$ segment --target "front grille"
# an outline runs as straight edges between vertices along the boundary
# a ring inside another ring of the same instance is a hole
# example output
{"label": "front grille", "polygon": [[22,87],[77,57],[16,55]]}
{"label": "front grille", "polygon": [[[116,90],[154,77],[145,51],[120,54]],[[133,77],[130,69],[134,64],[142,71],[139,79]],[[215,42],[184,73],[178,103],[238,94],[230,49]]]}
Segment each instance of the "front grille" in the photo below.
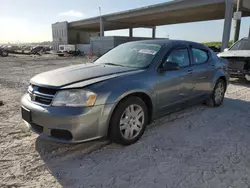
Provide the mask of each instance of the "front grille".
{"label": "front grille", "polygon": [[57,91],[58,90],[50,88],[38,87],[38,91],[41,93],[50,94],[51,95],[55,95]]}
{"label": "front grille", "polygon": [[50,105],[57,91],[56,89],[46,88],[33,85],[30,85],[28,89],[28,92],[30,96],[31,101],[32,101],[42,104],[46,105]]}
{"label": "front grille", "polygon": [[36,102],[48,105],[50,105],[52,101],[52,99],[49,99],[38,96],[36,96],[35,100]]}

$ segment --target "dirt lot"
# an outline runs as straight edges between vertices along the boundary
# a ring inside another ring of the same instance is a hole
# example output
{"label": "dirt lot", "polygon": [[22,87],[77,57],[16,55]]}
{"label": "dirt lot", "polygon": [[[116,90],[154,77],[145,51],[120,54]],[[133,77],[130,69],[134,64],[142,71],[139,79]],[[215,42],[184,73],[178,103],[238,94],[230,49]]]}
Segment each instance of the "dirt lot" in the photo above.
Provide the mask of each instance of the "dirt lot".
{"label": "dirt lot", "polygon": [[163,118],[148,127],[147,131],[139,142],[129,147],[121,147],[103,140],[74,145],[61,144],[43,140],[32,133],[24,131],[20,115],[20,97],[26,91],[30,78],[36,74],[48,70],[83,62],[87,59],[79,58],[67,58],[52,60],[48,58],[24,57],[0,58],[0,99],[5,103],[0,108],[0,187],[104,187],[137,187],[148,188],[157,187],[176,188],[215,187],[226,188],[235,187],[246,188],[250,187],[250,108],[250,84],[235,81],[231,83],[227,91],[224,104],[218,108],[210,108],[200,105],[186,109]]}

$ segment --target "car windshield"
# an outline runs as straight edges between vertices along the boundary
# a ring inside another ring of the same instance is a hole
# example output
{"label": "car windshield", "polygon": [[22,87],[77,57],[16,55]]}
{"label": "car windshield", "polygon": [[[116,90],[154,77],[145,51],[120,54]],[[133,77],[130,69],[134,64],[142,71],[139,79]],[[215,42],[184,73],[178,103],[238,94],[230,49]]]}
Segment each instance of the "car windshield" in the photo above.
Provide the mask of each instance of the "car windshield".
{"label": "car windshield", "polygon": [[234,45],[229,49],[233,51],[238,50],[250,50],[250,40],[248,39],[243,39],[239,41],[234,44]]}
{"label": "car windshield", "polygon": [[144,68],[148,66],[150,64],[157,53],[160,50],[161,46],[156,44],[136,43],[127,43],[125,44],[119,45],[119,46],[111,50],[105,54],[95,61],[95,63],[108,64],[116,66],[120,66],[138,68]]}

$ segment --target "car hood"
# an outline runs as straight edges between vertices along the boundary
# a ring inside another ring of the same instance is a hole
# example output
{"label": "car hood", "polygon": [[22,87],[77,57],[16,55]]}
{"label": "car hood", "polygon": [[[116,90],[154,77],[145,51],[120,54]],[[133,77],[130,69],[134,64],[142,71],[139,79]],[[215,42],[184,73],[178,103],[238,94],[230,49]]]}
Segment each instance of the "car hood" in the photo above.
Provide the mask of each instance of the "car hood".
{"label": "car hood", "polygon": [[218,54],[219,57],[250,57],[250,50],[244,50],[230,51],[231,50],[224,52]]}
{"label": "car hood", "polygon": [[[84,64],[71,66],[50,71],[39,74],[33,77],[30,82],[34,85],[49,87],[54,88],[58,88],[63,87],[81,82],[86,81],[86,83],[91,83],[98,82],[108,79],[116,77],[121,75],[128,74],[134,71],[138,71],[138,69],[134,68],[125,67],[109,65],[101,64],[96,64],[90,63],[88,64]],[[90,80],[94,80],[92,81],[90,82]]]}

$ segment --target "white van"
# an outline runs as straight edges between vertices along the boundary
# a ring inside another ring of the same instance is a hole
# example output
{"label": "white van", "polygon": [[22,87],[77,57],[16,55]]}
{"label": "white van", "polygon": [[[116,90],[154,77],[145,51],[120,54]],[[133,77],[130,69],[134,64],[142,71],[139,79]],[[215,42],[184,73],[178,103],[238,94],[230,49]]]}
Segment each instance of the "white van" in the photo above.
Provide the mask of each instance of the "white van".
{"label": "white van", "polygon": [[70,52],[75,51],[75,45],[72,45],[68,44],[66,45],[59,45],[59,52]]}

